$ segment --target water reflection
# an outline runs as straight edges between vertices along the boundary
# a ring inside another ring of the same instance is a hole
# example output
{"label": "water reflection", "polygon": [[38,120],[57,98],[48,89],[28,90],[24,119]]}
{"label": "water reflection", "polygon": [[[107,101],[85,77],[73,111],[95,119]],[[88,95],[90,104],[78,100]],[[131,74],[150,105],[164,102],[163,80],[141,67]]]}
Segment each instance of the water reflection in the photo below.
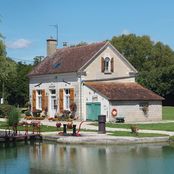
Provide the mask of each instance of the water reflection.
{"label": "water reflection", "polygon": [[174,145],[162,144],[146,144],[128,145],[106,146],[67,145],[61,145],[52,143],[32,143],[27,145],[19,145],[11,147],[4,148],[0,148],[0,174],[11,174],[11,173],[15,174],[19,173],[26,174],[62,174],[66,173],[83,174],[109,174],[113,173],[122,174],[138,174],[136,173],[147,174],[156,173],[160,174],[164,173],[169,174],[174,172],[172,172],[174,161]]}

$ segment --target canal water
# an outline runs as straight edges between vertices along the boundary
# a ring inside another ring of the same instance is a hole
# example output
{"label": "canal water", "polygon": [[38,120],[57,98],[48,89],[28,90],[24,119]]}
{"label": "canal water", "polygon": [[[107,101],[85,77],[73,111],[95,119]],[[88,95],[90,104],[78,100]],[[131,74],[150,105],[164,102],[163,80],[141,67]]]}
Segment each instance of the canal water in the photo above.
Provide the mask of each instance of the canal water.
{"label": "canal water", "polygon": [[34,142],[36,143],[23,144],[25,143],[20,143],[16,145],[11,144],[9,147],[4,147],[4,145],[0,144],[0,174],[174,174],[174,144],[145,144],[123,145],[105,146],[83,145],[63,145],[45,142],[44,143]]}

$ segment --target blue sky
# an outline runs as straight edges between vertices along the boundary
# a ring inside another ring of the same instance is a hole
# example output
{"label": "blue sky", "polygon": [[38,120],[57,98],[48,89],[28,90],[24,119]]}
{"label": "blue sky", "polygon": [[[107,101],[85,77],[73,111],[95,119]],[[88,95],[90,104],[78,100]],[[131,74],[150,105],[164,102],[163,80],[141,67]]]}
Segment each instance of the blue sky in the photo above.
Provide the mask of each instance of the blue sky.
{"label": "blue sky", "polygon": [[62,47],[62,42],[66,41],[70,44],[78,43],[82,41],[87,42],[96,42],[105,40],[123,34],[133,33],[139,35],[148,35],[155,41],[160,41],[174,49],[174,1],[172,0],[96,0],[0,0],[0,31],[5,37],[5,42],[7,46],[7,55],[17,61],[22,60],[26,60],[25,63],[31,63],[34,57],[40,55],[46,56],[46,39],[51,36],[56,37],[56,29],[50,25],[58,24],[59,30],[59,43],[58,47]]}

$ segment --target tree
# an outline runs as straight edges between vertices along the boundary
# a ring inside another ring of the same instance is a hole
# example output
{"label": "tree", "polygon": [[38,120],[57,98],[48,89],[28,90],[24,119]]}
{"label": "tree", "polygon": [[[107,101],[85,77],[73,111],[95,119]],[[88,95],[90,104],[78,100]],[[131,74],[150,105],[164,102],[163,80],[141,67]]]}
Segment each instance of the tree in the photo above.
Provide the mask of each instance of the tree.
{"label": "tree", "polygon": [[32,59],[34,60],[33,66],[35,66],[39,64],[44,58],[44,56],[36,56]]}
{"label": "tree", "polygon": [[116,37],[115,35],[111,40],[111,42],[115,47],[117,49],[123,54],[138,71],[148,71],[152,69],[167,66],[173,64],[174,64],[174,53],[172,49],[170,47],[159,42],[156,43],[151,40],[149,36],[136,36],[135,34],[132,34],[128,35],[123,35]]}
{"label": "tree", "polygon": [[[143,85],[162,96],[168,98],[173,98],[170,96],[174,96],[174,79],[173,81],[174,73],[174,53],[172,49],[168,46],[160,42],[154,42],[147,36],[137,36],[134,34],[129,34],[131,35],[114,36],[111,41],[111,42],[130,62],[139,72],[137,79],[138,82]],[[166,105],[167,104],[169,103],[165,101]],[[174,101],[172,104],[174,105]]]}
{"label": "tree", "polygon": [[22,62],[18,62],[16,65],[16,75],[15,80],[13,77],[9,79],[7,87],[9,94],[7,98],[9,104],[23,106],[26,104],[29,99],[29,80],[27,76],[27,74],[31,71],[32,67],[32,65],[23,64]]}

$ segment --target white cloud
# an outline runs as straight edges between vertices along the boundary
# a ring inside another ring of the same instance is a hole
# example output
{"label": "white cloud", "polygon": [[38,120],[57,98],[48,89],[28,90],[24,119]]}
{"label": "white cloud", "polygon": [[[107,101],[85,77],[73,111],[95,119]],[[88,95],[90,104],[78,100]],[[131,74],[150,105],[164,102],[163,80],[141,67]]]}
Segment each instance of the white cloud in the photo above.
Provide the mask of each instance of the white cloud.
{"label": "white cloud", "polygon": [[123,35],[129,35],[131,33],[126,29],[125,29],[120,33]]}
{"label": "white cloud", "polygon": [[17,41],[7,43],[7,47],[9,48],[16,49],[26,48],[30,46],[31,42],[31,41],[24,39],[20,39],[16,40]]}

